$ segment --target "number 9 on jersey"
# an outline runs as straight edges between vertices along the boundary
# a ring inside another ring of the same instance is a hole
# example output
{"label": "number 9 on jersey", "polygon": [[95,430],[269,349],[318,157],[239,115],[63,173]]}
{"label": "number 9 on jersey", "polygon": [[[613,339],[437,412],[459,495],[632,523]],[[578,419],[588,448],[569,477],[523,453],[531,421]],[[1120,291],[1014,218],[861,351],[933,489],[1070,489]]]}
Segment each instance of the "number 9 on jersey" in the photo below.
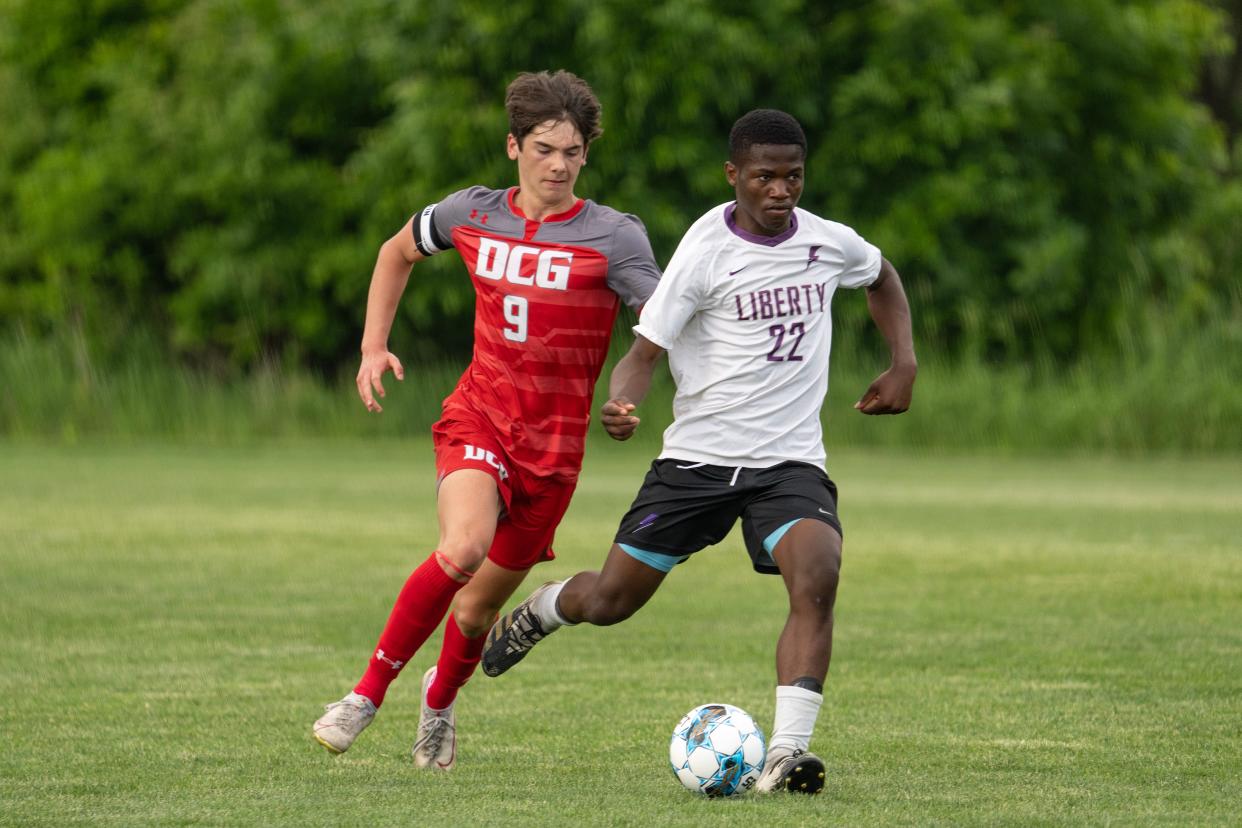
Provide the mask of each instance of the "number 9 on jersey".
{"label": "number 9 on jersey", "polygon": [[506,295],[503,301],[503,310],[505,319],[510,327],[506,327],[503,332],[506,339],[516,342],[524,342],[527,338],[528,304],[526,297]]}

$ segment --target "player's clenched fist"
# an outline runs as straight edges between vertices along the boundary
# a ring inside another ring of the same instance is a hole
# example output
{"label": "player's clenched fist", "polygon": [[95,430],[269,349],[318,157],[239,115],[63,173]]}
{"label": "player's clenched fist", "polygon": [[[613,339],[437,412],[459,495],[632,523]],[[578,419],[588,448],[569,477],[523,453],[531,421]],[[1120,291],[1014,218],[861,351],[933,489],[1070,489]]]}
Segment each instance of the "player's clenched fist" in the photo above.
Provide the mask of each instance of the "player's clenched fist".
{"label": "player's clenched fist", "polygon": [[364,352],[356,381],[359,396],[369,411],[378,412],[383,410],[375,398],[375,392],[381,398],[387,396],[381,380],[383,375],[387,370],[392,370],[397,380],[401,381],[404,377],[404,370],[398,358],[387,350]]}
{"label": "player's clenched fist", "polygon": [[914,382],[917,370],[914,365],[903,365],[893,367],[886,371],[872,383],[854,407],[865,414],[899,414],[908,410],[911,403]]}
{"label": "player's clenched fist", "polygon": [[633,434],[641,419],[631,414],[636,407],[633,403],[623,397],[607,401],[601,408],[601,421],[605,429],[612,438],[621,441],[629,439]]}

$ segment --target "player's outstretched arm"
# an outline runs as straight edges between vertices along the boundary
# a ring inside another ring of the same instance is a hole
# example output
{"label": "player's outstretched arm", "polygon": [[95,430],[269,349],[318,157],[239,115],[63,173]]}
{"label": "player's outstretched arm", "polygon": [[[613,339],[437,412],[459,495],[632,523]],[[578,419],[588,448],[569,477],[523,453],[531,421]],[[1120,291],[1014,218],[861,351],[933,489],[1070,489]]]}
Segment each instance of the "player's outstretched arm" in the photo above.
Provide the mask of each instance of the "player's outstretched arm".
{"label": "player's outstretched arm", "polygon": [[407,283],[412,265],[424,258],[415,245],[411,219],[400,231],[381,246],[373,273],[368,295],[365,326],[361,348],[361,364],[356,380],[359,396],[369,411],[380,412],[382,408],[375,398],[375,394],[382,398],[386,395],[382,380],[383,373],[391,369],[398,380],[404,380],[404,370],[398,358],[389,352],[387,342],[398,304]]}
{"label": "player's outstretched arm", "polygon": [[869,312],[890,347],[891,366],[873,382],[854,406],[864,414],[898,414],[908,410],[911,403],[914,382],[917,372],[917,361],[914,352],[910,309],[899,275],[887,259],[883,259],[879,276],[867,290]]}
{"label": "player's outstretched arm", "polygon": [[632,347],[614,368],[610,378],[610,399],[601,408],[601,422],[610,436],[619,441],[627,440],[632,436],[641,419],[631,414],[648,393],[654,367],[665,350],[638,334]]}

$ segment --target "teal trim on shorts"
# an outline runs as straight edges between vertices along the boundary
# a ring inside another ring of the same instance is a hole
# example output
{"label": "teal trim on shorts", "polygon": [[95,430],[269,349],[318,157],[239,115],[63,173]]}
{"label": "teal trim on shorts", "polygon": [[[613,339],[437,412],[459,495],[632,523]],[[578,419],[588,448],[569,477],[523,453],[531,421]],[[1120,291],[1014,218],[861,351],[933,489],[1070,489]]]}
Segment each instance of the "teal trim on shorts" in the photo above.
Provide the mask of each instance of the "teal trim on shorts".
{"label": "teal trim on shorts", "polygon": [[617,544],[623,551],[635,559],[659,571],[667,573],[677,564],[685,560],[689,556],[675,556],[647,551],[625,544]]}
{"label": "teal trim on shorts", "polygon": [[770,534],[763,542],[763,547],[768,554],[771,555],[775,547],[792,526],[803,519],[799,518],[788,522]]}

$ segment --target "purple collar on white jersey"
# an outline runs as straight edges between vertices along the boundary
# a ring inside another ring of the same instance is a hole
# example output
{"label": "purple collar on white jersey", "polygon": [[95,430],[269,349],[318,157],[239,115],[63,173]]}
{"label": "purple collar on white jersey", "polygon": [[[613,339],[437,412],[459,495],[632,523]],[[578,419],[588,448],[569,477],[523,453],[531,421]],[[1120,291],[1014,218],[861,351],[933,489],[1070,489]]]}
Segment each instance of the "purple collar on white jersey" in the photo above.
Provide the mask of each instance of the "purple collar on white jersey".
{"label": "purple collar on white jersey", "polygon": [[767,236],[751,233],[738,226],[734,216],[737,206],[736,202],[726,206],[724,219],[729,230],[739,237],[750,242],[771,247],[776,246],[789,239],[796,233],[798,226],[796,212],[790,211],[790,226],[783,232],[775,236]]}

